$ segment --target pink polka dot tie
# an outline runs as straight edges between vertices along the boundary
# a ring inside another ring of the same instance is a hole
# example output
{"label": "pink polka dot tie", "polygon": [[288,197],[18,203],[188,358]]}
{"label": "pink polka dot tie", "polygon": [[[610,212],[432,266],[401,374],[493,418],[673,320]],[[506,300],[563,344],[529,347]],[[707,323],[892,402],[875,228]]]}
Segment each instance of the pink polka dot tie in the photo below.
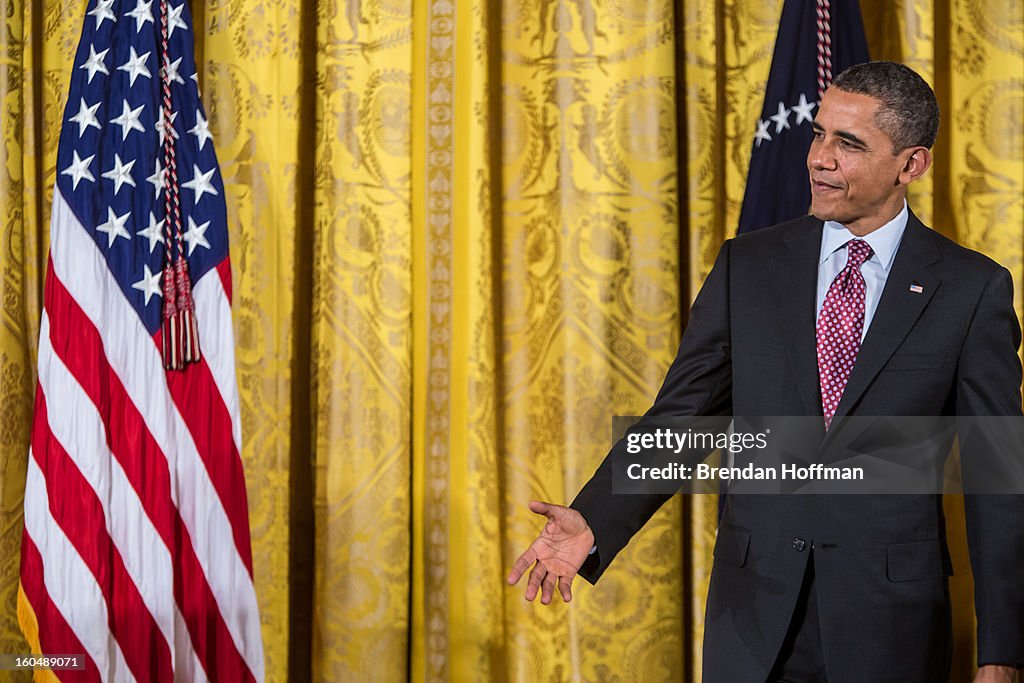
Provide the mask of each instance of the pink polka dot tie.
{"label": "pink polka dot tie", "polygon": [[817,357],[823,412],[826,429],[828,429],[841,399],[860,348],[865,312],[865,282],[860,270],[861,266],[872,254],[871,247],[863,240],[856,239],[847,242],[848,256],[847,264],[832,282],[826,295],[816,326],[817,344]]}

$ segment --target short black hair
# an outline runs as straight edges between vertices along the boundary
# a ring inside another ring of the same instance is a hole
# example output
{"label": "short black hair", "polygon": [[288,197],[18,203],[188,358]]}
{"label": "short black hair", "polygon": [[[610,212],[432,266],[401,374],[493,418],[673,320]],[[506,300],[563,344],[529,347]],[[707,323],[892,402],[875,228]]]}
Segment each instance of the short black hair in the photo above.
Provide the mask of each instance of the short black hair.
{"label": "short black hair", "polygon": [[832,86],[845,92],[866,95],[877,99],[880,103],[876,116],[876,124],[893,142],[894,152],[917,146],[932,148],[938,132],[940,113],[934,91],[918,73],[903,64],[885,61],[873,61],[852,66],[840,73],[833,81]]}

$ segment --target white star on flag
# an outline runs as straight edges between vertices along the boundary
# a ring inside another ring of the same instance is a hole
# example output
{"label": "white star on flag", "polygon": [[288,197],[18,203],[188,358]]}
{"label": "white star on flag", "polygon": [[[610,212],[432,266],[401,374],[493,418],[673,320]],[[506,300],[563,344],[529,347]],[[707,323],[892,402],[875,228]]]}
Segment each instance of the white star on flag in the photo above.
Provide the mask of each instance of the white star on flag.
{"label": "white star on flag", "polygon": [[122,115],[110,120],[111,123],[122,127],[122,142],[126,139],[130,130],[135,130],[144,133],[145,129],[140,122],[139,118],[144,108],[144,104],[133,110],[125,99],[123,103]]}
{"label": "white star on flag", "polygon": [[123,184],[127,183],[135,188],[135,182],[131,175],[131,170],[136,160],[131,160],[126,164],[122,163],[119,155],[115,152],[114,167],[101,175],[104,178],[114,181],[114,195],[116,196],[120,190]]}
{"label": "white star on flag", "polygon": [[112,246],[117,237],[121,237],[130,240],[131,236],[125,228],[125,225],[130,215],[130,211],[121,216],[117,216],[112,207],[108,207],[108,221],[96,227],[97,231],[107,234],[108,238],[108,249]]}
{"label": "white star on flag", "polygon": [[87,128],[92,127],[102,129],[96,116],[96,112],[102,102],[98,102],[94,105],[88,106],[84,98],[81,98],[79,112],[68,120],[71,122],[77,123],[79,127],[79,138],[81,138]]}
{"label": "white star on flag", "polygon": [[71,176],[73,184],[73,189],[77,189],[80,180],[85,179],[94,182],[95,178],[88,168],[95,155],[91,155],[84,159],[80,159],[76,149],[73,153],[73,160],[70,166],[62,171],[61,174]]}
{"label": "white star on flag", "polygon": [[180,84],[184,84],[184,81],[177,71],[183,58],[179,58],[173,62],[169,64],[165,56],[164,65],[168,81]]}
{"label": "white star on flag", "polygon": [[109,76],[109,71],[104,63],[104,59],[110,48],[102,50],[100,53],[95,52],[94,46],[90,44],[90,55],[86,60],[79,68],[84,69],[88,71],[88,83],[90,83],[97,71]]}
{"label": "white star on flag", "polygon": [[755,146],[759,147],[762,141],[772,141],[772,136],[768,133],[768,128],[770,125],[770,121],[759,120],[757,124],[757,131],[755,134]]}
{"label": "white star on flag", "polygon": [[189,244],[188,255],[191,256],[196,246],[201,246],[209,250],[210,245],[205,237],[205,233],[210,225],[210,221],[207,221],[198,226],[195,222],[190,214],[188,220],[189,227],[187,231],[184,235],[184,240]]}
{"label": "white star on flag", "polygon": [[89,15],[94,16],[96,20],[96,29],[99,29],[105,19],[110,19],[112,23],[116,23],[117,19],[111,8],[113,4],[114,0],[99,0],[96,8],[87,13]]}
{"label": "white star on flag", "polygon": [[775,133],[778,134],[784,129],[790,129],[788,118],[789,113],[783,102],[779,101],[777,113],[769,118],[776,123]]}
{"label": "white star on flag", "polygon": [[795,121],[795,125],[799,125],[804,121],[813,122],[813,117],[811,113],[817,102],[808,102],[805,95],[801,92],[799,103],[792,107],[792,111],[798,116]]}
{"label": "white star on flag", "polygon": [[169,22],[168,33],[168,37],[173,36],[174,30],[176,27],[188,31],[188,26],[181,17],[185,5],[184,3],[175,8],[174,7],[170,8],[168,18]]}
{"label": "white star on flag", "polygon": [[138,76],[143,76],[147,78],[151,78],[151,74],[145,63],[152,52],[147,52],[142,55],[137,55],[134,46],[130,46],[130,57],[126,63],[118,67],[118,70],[126,71],[130,79],[130,86],[133,86]]}
{"label": "white star on flag", "polygon": [[192,180],[181,184],[181,188],[187,188],[193,191],[195,195],[194,202],[197,206],[204,193],[208,193],[217,197],[218,193],[213,186],[211,181],[212,177],[216,170],[215,166],[203,174],[197,165],[193,164],[193,168],[194,176]]}
{"label": "white star on flag", "polygon": [[164,110],[161,106],[157,123],[155,124],[155,128],[159,134],[159,140],[161,145],[163,145],[164,140],[167,129],[169,128],[172,139],[176,139],[179,137],[174,125],[178,112],[173,112],[170,117],[170,127],[165,123]]}
{"label": "white star on flag", "polygon": [[154,199],[158,199],[161,191],[163,190],[165,181],[164,174],[164,170],[161,166],[159,156],[155,161],[155,169],[154,173],[146,178],[146,181],[152,184],[155,189],[155,195]]}
{"label": "white star on flag", "polygon": [[196,136],[198,145],[201,151],[204,147],[206,141],[212,139],[212,135],[209,131],[209,126],[208,122],[203,116],[201,111],[197,108],[196,113],[196,125],[191,129],[188,132]]}
{"label": "white star on flag", "polygon": [[132,17],[136,20],[136,29],[137,33],[141,31],[143,25],[147,22],[153,23],[152,10],[151,11],[152,1],[147,2],[143,2],[143,0],[137,0],[137,6],[126,14]]}
{"label": "white star on flag", "polygon": [[137,235],[147,238],[149,242],[149,253],[151,254],[157,244],[164,244],[163,230],[164,226],[164,219],[157,221],[152,211],[149,211],[149,223],[148,227],[137,232]]}
{"label": "white star on flag", "polygon": [[148,264],[144,264],[144,272],[143,279],[132,284],[132,288],[141,291],[145,294],[145,304],[148,305],[152,296],[162,297],[162,293],[160,283],[162,272],[158,270],[155,274],[151,272]]}

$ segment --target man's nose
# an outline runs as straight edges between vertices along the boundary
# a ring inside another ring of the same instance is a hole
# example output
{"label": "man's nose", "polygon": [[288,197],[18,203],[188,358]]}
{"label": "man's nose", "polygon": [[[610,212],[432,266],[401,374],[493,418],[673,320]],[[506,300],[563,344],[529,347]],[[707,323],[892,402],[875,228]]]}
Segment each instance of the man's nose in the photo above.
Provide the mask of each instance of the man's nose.
{"label": "man's nose", "polygon": [[824,142],[813,141],[811,145],[808,154],[808,164],[811,168],[825,170],[835,170],[837,162],[834,147]]}

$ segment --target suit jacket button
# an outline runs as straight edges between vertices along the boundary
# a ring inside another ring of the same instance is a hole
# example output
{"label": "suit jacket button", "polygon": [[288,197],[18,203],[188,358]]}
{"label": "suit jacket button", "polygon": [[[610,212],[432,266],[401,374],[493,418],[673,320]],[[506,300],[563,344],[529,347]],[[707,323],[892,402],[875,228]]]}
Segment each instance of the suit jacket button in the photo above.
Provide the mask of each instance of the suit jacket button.
{"label": "suit jacket button", "polygon": [[793,549],[799,552],[803,551],[806,547],[806,543],[804,539],[800,538],[794,538],[792,545]]}

